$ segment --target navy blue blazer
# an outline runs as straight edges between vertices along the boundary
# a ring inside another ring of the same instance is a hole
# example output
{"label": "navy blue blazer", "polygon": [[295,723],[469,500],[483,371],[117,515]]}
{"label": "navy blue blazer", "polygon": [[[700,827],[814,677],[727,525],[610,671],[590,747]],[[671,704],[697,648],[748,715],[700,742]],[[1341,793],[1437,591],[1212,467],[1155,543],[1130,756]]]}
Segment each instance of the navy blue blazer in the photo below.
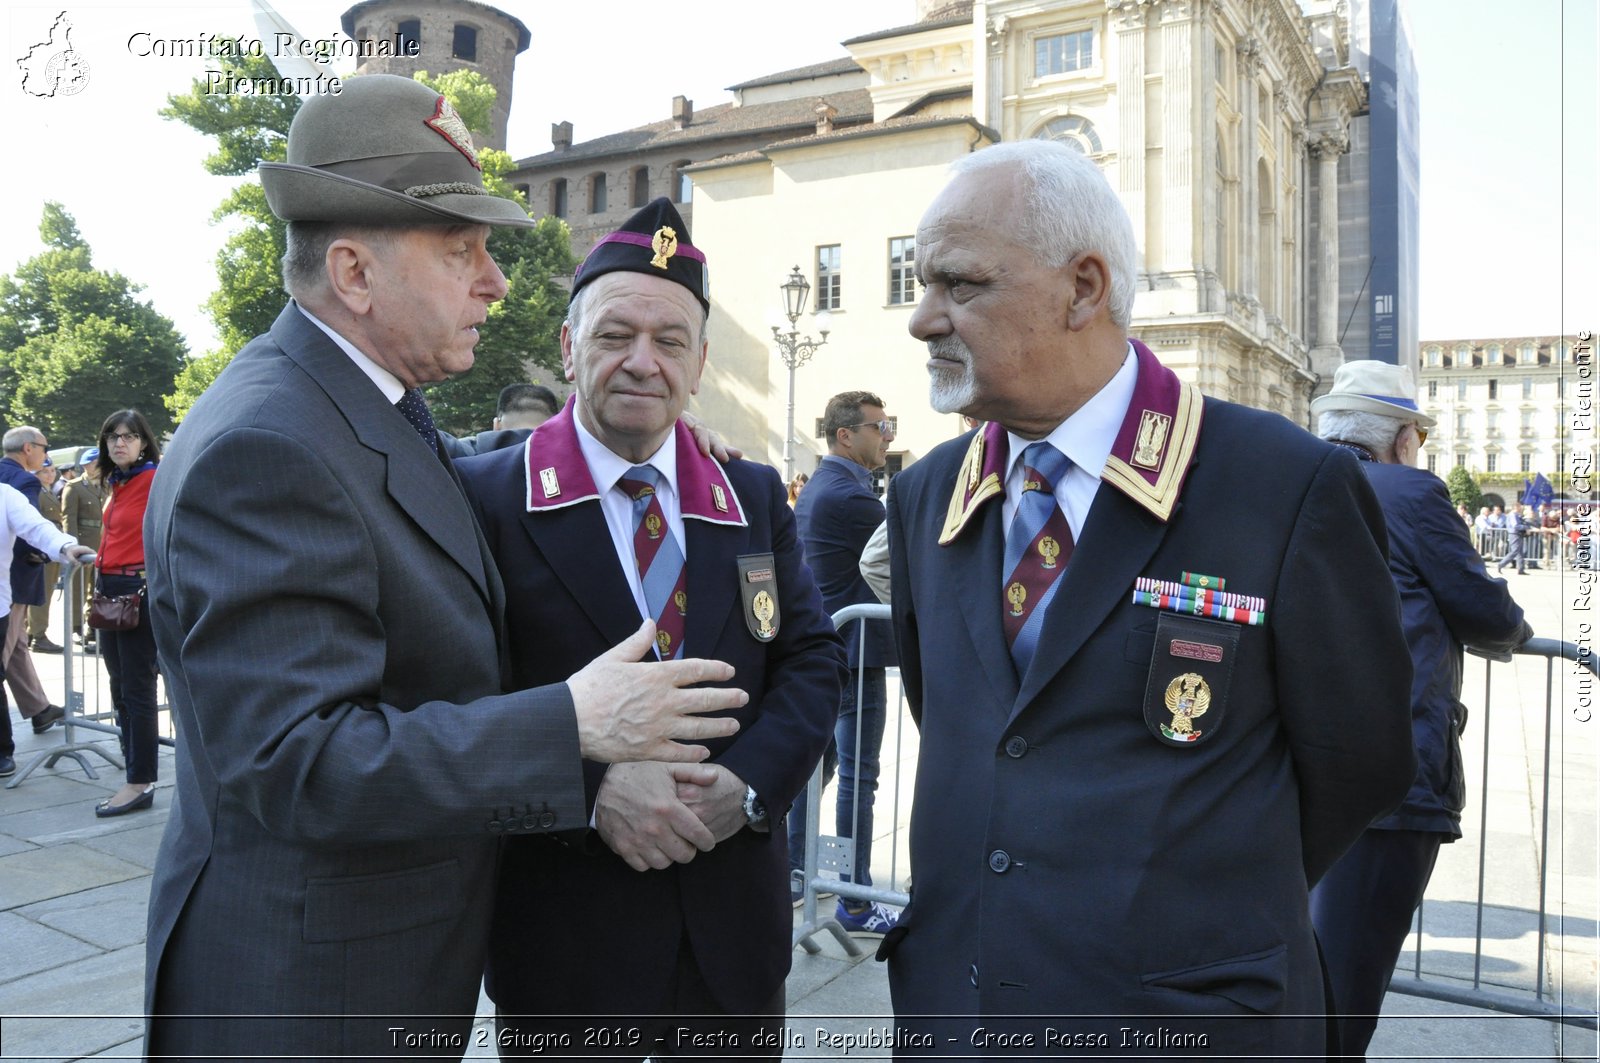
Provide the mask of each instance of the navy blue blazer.
{"label": "navy blue blazer", "polygon": [[[1277,416],[1199,397],[1138,344],[1139,376],[1133,401],[1024,675],[1018,676],[1002,634],[1004,433],[995,426],[940,446],[894,479],[888,503],[895,626],[907,699],[921,734],[910,843],[915,882],[911,903],[885,944],[896,1016],[973,1015],[992,1030],[1000,1017],[1052,1015],[1149,1016],[1182,1033],[1208,1032],[1207,1056],[1283,1057],[1324,1051],[1323,986],[1308,910],[1308,889],[1376,817],[1395,807],[1415,773],[1407,707],[1411,671],[1384,553],[1384,518],[1354,459]],[[1176,581],[1186,572],[1225,578],[1227,591],[1265,599],[1265,623],[1254,626],[1180,615],[1133,603],[1136,578]],[[1163,735],[1176,688],[1189,672],[1209,677],[1209,702],[1190,742]]]}
{"label": "navy blue blazer", "polygon": [[[44,582],[44,564],[38,560],[38,552],[19,537],[14,545],[9,574],[13,604],[42,605],[45,599]],[[17,489],[35,509],[39,509],[42,481],[9,456],[0,460],[0,481]]]}
{"label": "navy blue blazer", "polygon": [[[754,787],[772,817],[771,833],[742,830],[689,863],[640,873],[632,869],[593,835],[564,840],[512,838],[504,846],[487,980],[490,993],[502,1012],[640,1015],[674,1010],[658,993],[668,985],[685,934],[711,992],[728,1012],[752,1012],[767,1005],[787,976],[792,951],[786,844],[779,820],[805,785],[831,733],[844,676],[842,648],[803,560],[784,486],[772,468],[739,460],[711,469],[697,489],[687,485],[692,437],[679,428],[679,488],[685,518],[687,581],[686,656],[725,660],[736,669],[731,682],[749,693],[736,735],[707,742],[712,758]],[[464,459],[457,464],[507,590],[507,631],[513,683],[559,681],[633,632],[641,622],[573,430],[570,405],[535,431],[527,445]],[[776,638],[762,643],[747,624],[736,557],[771,553],[780,614]],[[591,799],[605,767],[586,764]],[[540,503],[549,507],[530,511],[529,468]]]}
{"label": "navy blue blazer", "polygon": [[[838,460],[822,460],[800,494],[794,510],[805,555],[830,615],[852,604],[881,604],[860,572],[860,559],[868,540],[885,518],[885,507],[875,494],[864,486]],[[849,667],[885,667],[897,665],[890,626],[880,621],[868,626],[863,660],[857,621],[845,625],[840,632],[846,644]]]}
{"label": "navy blue blazer", "polygon": [[1389,568],[1400,595],[1402,621],[1414,668],[1410,699],[1418,772],[1402,807],[1374,824],[1376,828],[1434,831],[1460,837],[1460,814],[1465,802],[1465,783],[1459,736],[1466,723],[1466,709],[1461,703],[1463,644],[1496,653],[1510,651],[1532,635],[1504,580],[1490,577],[1470,535],[1451,503],[1444,483],[1431,473],[1409,466],[1362,461],[1361,465],[1382,506],[1389,532]]}

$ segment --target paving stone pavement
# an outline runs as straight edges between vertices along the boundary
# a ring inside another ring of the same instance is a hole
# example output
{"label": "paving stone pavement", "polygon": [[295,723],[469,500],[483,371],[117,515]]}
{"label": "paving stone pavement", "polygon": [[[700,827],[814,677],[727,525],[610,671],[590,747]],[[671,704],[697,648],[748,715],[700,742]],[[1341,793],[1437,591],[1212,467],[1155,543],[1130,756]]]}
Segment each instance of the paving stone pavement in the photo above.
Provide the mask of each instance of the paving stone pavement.
{"label": "paving stone pavement", "polygon": [[[1443,850],[1424,909],[1420,946],[1424,984],[1472,988],[1480,838],[1485,838],[1484,945],[1478,973],[1482,986],[1529,995],[1537,984],[1568,1012],[1595,1014],[1597,929],[1600,922],[1596,781],[1599,723],[1585,714],[1596,684],[1567,662],[1557,662],[1549,679],[1542,662],[1521,658],[1490,670],[1487,692],[1482,667],[1469,663],[1466,701],[1473,711],[1466,742],[1470,800],[1465,838]],[[122,772],[99,755],[86,755],[96,780],[69,757],[37,769],[0,794],[0,1060],[136,1059],[139,1049],[145,907],[156,852],[170,806],[171,752],[164,749],[155,808],[119,819],[97,820],[91,808],[119,785]],[[1372,1060],[1595,1060],[1596,1036],[1589,1030],[1391,991],[1371,1051]],[[825,933],[814,956],[797,949],[788,985],[788,1058],[886,1057],[888,1050],[866,1046],[891,1027],[885,967],[866,956],[853,960]],[[1592,647],[1586,588],[1573,573],[1531,572],[1510,582],[1540,635]],[[902,714],[903,738],[886,735],[874,864],[902,883],[908,870],[902,837],[917,743]],[[37,737],[12,712],[20,768],[68,740],[62,728]],[[467,1056],[494,1056],[492,1008],[484,998]],[[91,714],[110,712],[103,676],[89,658],[83,709]],[[62,691],[62,656],[35,656],[46,690]],[[1539,935],[1539,853],[1549,857],[1545,934]],[[116,754],[115,738],[77,728],[74,737]],[[1409,985],[1416,953],[1407,949],[1395,985]],[[1548,682],[1554,707],[1547,741],[1544,709]],[[1547,797],[1541,784],[1548,746],[1552,783]]]}

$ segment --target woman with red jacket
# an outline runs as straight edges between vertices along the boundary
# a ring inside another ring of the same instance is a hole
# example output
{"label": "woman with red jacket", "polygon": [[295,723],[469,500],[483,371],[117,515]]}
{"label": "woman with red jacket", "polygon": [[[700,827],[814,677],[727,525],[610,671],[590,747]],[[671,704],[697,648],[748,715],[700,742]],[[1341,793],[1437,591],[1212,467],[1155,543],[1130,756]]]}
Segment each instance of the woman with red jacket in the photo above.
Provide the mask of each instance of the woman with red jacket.
{"label": "woman with red jacket", "polygon": [[101,630],[100,651],[105,660],[126,768],[126,784],[95,809],[97,817],[117,816],[152,807],[158,760],[157,654],[145,598],[143,522],[150,489],[160,457],[158,442],[145,416],[130,408],[113,413],[104,423],[99,438],[98,475],[111,491],[104,513],[96,589],[105,596],[137,594],[141,597],[138,626],[127,630]]}

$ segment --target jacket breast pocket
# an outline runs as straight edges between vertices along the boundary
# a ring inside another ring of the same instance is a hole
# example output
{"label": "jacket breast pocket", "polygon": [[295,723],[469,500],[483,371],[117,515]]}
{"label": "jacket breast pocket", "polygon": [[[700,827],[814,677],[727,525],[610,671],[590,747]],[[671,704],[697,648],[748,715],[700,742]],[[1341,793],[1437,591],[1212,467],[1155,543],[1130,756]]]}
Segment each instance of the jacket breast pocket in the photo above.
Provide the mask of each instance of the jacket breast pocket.
{"label": "jacket breast pocket", "polygon": [[464,900],[463,877],[459,862],[453,860],[395,872],[347,877],[314,879],[307,881],[303,937],[308,944],[352,941],[410,930],[456,917]]}

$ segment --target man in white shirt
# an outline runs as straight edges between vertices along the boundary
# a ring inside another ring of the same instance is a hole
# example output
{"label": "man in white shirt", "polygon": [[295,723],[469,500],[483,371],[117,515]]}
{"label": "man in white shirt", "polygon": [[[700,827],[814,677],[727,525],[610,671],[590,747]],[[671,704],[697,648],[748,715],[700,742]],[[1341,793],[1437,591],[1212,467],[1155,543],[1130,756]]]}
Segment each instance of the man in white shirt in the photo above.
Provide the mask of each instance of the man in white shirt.
{"label": "man in white shirt", "polygon": [[[10,557],[16,540],[21,539],[36,550],[61,563],[93,557],[93,551],[46,520],[22,494],[8,484],[0,483],[0,556]],[[4,667],[0,664],[0,778],[15,774],[15,747],[10,716],[10,709],[3,682],[5,675]],[[0,579],[0,643],[6,638],[11,620],[11,592],[9,579]]]}

